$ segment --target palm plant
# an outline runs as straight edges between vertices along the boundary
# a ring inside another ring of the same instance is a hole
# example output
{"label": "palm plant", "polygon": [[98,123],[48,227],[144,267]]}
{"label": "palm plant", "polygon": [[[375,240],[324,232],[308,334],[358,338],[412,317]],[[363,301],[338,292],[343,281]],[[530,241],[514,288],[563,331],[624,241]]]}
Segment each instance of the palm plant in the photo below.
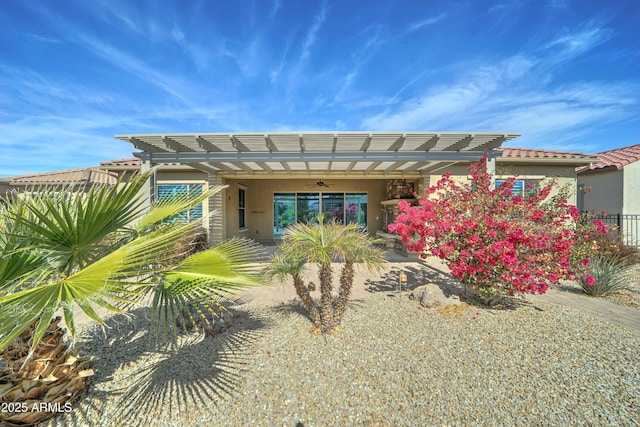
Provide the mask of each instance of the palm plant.
{"label": "palm plant", "polygon": [[[77,397],[80,387],[77,379],[91,375],[91,365],[86,358],[78,358],[72,347],[76,331],[76,308],[102,325],[105,319],[95,310],[113,313],[122,313],[146,296],[150,296],[155,331],[171,329],[183,315],[193,316],[187,307],[197,306],[196,312],[204,317],[213,304],[232,297],[241,289],[261,283],[255,262],[262,254],[259,245],[244,239],[230,240],[190,256],[177,256],[176,251],[192,238],[201,222],[180,223],[171,219],[225,189],[219,185],[198,196],[186,196],[153,204],[150,208],[145,208],[141,190],[149,176],[149,172],[112,186],[100,186],[83,193],[47,188],[11,196],[5,205],[0,205],[0,352],[0,402],[50,401],[63,402]],[[35,413],[23,414],[1,413],[1,422],[34,422]],[[60,319],[54,316],[60,311],[71,339],[65,341],[56,326]]]}
{"label": "palm plant", "polygon": [[[350,296],[354,278],[354,266],[360,263],[370,270],[380,271],[385,264],[383,252],[374,246],[374,240],[360,231],[357,224],[342,225],[335,222],[325,223],[321,216],[315,224],[298,223],[287,229],[279,247],[281,254],[275,256],[265,270],[267,275],[281,279],[288,275],[292,277],[297,294],[310,315],[314,332],[326,333],[336,329],[341,322]],[[308,288],[304,283],[302,276],[307,263],[317,264],[320,284],[320,308],[312,298]],[[337,298],[333,299],[332,266],[336,262],[343,263],[340,279],[340,286]]]}

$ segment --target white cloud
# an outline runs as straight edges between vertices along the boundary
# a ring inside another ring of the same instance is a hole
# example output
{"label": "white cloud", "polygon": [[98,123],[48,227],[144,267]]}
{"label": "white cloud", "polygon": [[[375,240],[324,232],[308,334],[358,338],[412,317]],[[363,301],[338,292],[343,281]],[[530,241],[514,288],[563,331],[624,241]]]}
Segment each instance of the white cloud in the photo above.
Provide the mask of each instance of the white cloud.
{"label": "white cloud", "polygon": [[454,125],[465,112],[472,111],[482,105],[486,105],[505,82],[512,81],[527,73],[535,62],[522,56],[516,56],[496,65],[482,67],[462,77],[454,84],[439,86],[429,90],[426,94],[412,98],[402,104],[397,112],[385,112],[365,119],[363,124],[365,128],[378,129],[406,129],[417,130],[426,126],[432,129],[437,129]]}
{"label": "white cloud", "polygon": [[444,19],[446,15],[443,13],[439,14],[439,15],[418,21],[413,23],[409,25],[407,29],[403,34],[404,35],[411,33],[420,29],[438,22]]}
{"label": "white cloud", "polygon": [[548,6],[555,9],[567,9],[569,1],[570,0],[549,0],[548,2]]}
{"label": "white cloud", "polygon": [[318,36],[319,31],[327,16],[327,7],[326,2],[324,2],[321,9],[318,14],[315,15],[314,21],[305,38],[302,46],[301,53],[299,61],[302,63],[306,62],[311,53],[312,48],[316,41]]}
{"label": "white cloud", "polygon": [[301,52],[298,60],[294,67],[291,76],[292,82],[295,86],[298,77],[311,54],[313,46],[316,42],[320,30],[325,20],[326,20],[328,11],[326,1],[324,1],[320,10],[315,16],[312,24],[305,37],[301,48]]}
{"label": "white cloud", "polygon": [[62,42],[59,39],[34,33],[34,34],[27,35],[31,38],[40,42],[58,44]]}
{"label": "white cloud", "polygon": [[563,34],[546,44],[545,48],[549,50],[549,59],[555,62],[563,62],[589,51],[611,39],[614,35],[613,30],[606,27],[596,26],[592,21],[573,32],[565,30]]}
{"label": "white cloud", "polygon": [[452,82],[429,90],[421,95],[414,96],[395,106],[387,106],[385,111],[366,117],[362,122],[364,128],[378,130],[466,130],[512,132],[519,132],[524,135],[514,143],[543,148],[554,148],[561,142],[564,149],[580,144],[580,136],[633,117],[640,108],[640,87],[637,83],[585,81],[555,86],[552,78],[538,80],[539,75],[548,72],[543,59],[521,55],[517,55],[494,65],[485,65],[472,72],[460,75]]}
{"label": "white cloud", "polygon": [[513,3],[496,3],[490,7],[487,13],[494,13],[494,12],[503,10],[512,7]]}
{"label": "white cloud", "polygon": [[272,19],[276,16],[282,5],[282,4],[281,0],[274,0],[273,5],[273,6],[269,12],[269,18]]}

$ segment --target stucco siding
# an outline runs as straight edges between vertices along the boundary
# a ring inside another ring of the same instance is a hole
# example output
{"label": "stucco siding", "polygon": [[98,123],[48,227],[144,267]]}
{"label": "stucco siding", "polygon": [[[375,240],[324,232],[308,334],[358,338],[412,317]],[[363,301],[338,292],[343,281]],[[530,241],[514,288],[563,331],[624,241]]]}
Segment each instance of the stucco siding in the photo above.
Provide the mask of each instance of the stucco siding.
{"label": "stucco siding", "polygon": [[171,183],[182,181],[183,182],[198,182],[203,183],[207,181],[208,175],[203,172],[192,170],[167,170],[159,169],[156,173],[156,182],[161,183],[166,183],[167,181]]}
{"label": "stucco siding", "polygon": [[[274,193],[287,192],[363,192],[368,194],[367,203],[368,207],[367,228],[370,234],[375,235],[376,231],[382,229],[384,220],[381,202],[386,199],[386,180],[330,179],[324,181],[331,187],[319,187],[315,185],[317,179],[307,179],[293,178],[288,180],[278,179],[273,180],[267,179],[254,180],[248,179],[228,179],[226,183],[230,186],[226,194],[226,214],[227,222],[226,227],[227,237],[236,236],[245,236],[263,242],[273,242],[273,199]],[[238,226],[238,190],[242,185],[246,190],[246,212],[246,230],[240,230]]]}
{"label": "stucco siding", "polygon": [[623,201],[622,214],[640,214],[640,160],[627,165],[622,169],[624,178],[623,189]]}
{"label": "stucco siding", "polygon": [[[550,165],[506,164],[500,162],[496,166],[496,179],[505,179],[509,177],[515,176],[520,179],[542,179],[543,184],[555,179],[555,185],[551,195],[555,195],[564,188],[566,192],[568,203],[576,205],[576,193],[577,189],[576,180],[576,174],[573,166],[556,165]],[[434,186],[444,173],[453,173],[452,177],[456,182],[463,183],[470,183],[470,176],[467,165],[454,165],[438,171],[430,176],[428,182]]]}
{"label": "stucco siding", "polygon": [[[204,206],[209,213],[217,210],[221,213],[210,218],[209,226],[210,240],[214,243],[223,239],[237,236],[250,238],[262,242],[270,242],[274,241],[273,230],[274,213],[273,209],[274,193],[302,192],[343,193],[367,193],[367,229],[371,235],[383,229],[385,220],[381,202],[387,199],[387,179],[325,179],[325,183],[330,187],[316,187],[317,179],[293,175],[290,179],[229,178],[222,180],[198,171],[178,170],[159,170],[157,175],[156,183],[202,183],[210,185],[221,183],[228,185],[224,193]],[[548,177],[555,177],[558,187],[569,186],[570,203],[575,204],[575,173],[571,167],[564,166],[510,165],[498,163],[496,167],[496,178],[505,178],[514,174],[524,179],[542,179]],[[451,172],[455,180],[461,182],[469,182],[468,164],[461,163],[433,171],[431,174],[417,180],[416,192],[421,196],[425,185],[434,185],[444,173]],[[245,227],[240,229],[239,212],[239,191],[242,187],[245,193]]]}
{"label": "stucco siding", "polygon": [[623,205],[623,185],[624,175],[623,170],[613,170],[594,173],[581,174],[578,179],[578,185],[585,187],[583,209],[587,211],[602,212],[613,214],[622,213]]}

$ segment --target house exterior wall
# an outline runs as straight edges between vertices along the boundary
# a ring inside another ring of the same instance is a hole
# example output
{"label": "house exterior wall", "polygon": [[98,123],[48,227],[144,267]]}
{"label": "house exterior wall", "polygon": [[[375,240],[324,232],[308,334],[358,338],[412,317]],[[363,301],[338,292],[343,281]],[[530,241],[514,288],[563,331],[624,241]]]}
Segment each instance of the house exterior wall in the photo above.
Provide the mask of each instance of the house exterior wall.
{"label": "house exterior wall", "polygon": [[[577,188],[576,181],[576,174],[573,166],[557,165],[512,164],[498,162],[496,166],[496,179],[505,179],[514,175],[519,179],[542,179],[543,184],[555,179],[556,183],[552,191],[551,196],[557,194],[564,188],[566,188],[568,203],[575,205]],[[434,186],[444,173],[452,173],[452,179],[459,183],[467,183],[471,182],[471,176],[468,170],[468,165],[461,164],[445,168],[430,175],[429,179],[424,181]]]}
{"label": "house exterior wall", "polygon": [[181,182],[188,183],[205,183],[209,175],[201,171],[191,170],[173,170],[159,169],[156,173],[156,181],[159,183],[177,183]]}
{"label": "house exterior wall", "polygon": [[[360,192],[367,193],[367,230],[372,235],[385,227],[385,218],[381,202],[387,200],[386,188],[388,179],[364,179],[360,178],[346,179],[327,179],[328,188],[315,186],[317,179],[294,175],[287,179],[223,178],[198,171],[183,169],[161,169],[156,172],[156,184],[176,183],[200,183],[209,186],[220,184],[229,186],[224,192],[206,203],[204,209],[205,214],[216,211],[221,212],[210,216],[208,223],[210,243],[216,243],[227,238],[236,237],[246,237],[262,242],[273,242],[273,211],[274,193],[301,192]],[[523,179],[549,179],[554,176],[558,187],[565,185],[569,187],[570,203],[575,204],[576,176],[573,166],[557,165],[507,164],[500,162],[496,165],[496,178],[505,178],[514,174]],[[455,181],[469,183],[468,164],[462,163],[433,171],[416,181],[416,192],[421,196],[426,186],[435,184],[444,173],[451,172]],[[245,228],[239,229],[239,191],[241,187],[245,192]]]}
{"label": "house exterior wall", "polygon": [[640,214],[640,161],[637,161],[624,166],[622,170],[623,172],[623,204],[621,213],[626,215],[629,214],[636,215]]}
{"label": "house exterior wall", "polygon": [[579,175],[577,184],[591,190],[585,191],[583,197],[583,210],[587,211],[602,212],[613,214],[622,213],[623,205],[623,191],[624,175],[623,170],[612,170],[593,173],[587,173]]}
{"label": "house exterior wall", "polygon": [[555,180],[555,184],[551,192],[550,197],[556,195],[562,191],[566,191],[567,202],[572,205],[577,205],[577,200],[576,196],[577,192],[577,176],[575,170],[575,165],[557,165],[551,164],[547,165],[531,164],[514,164],[498,163],[496,170],[496,178],[505,178],[511,176],[522,179],[543,179],[542,183],[545,184]]}
{"label": "house exterior wall", "polygon": [[[325,182],[331,186],[327,188],[315,186],[317,179],[293,178],[291,179],[227,179],[226,183],[230,187],[225,191],[226,213],[226,237],[243,236],[262,242],[273,242],[273,199],[274,193],[287,192],[360,192],[367,193],[367,206],[368,210],[367,221],[367,231],[374,236],[376,231],[382,229],[384,222],[381,202],[386,199],[386,180],[373,179],[369,180],[364,179],[330,179]],[[239,230],[238,225],[238,190],[242,187],[246,192],[246,230]]]}
{"label": "house exterior wall", "polygon": [[6,197],[11,190],[11,188],[9,184],[7,183],[0,183],[0,198],[5,197]]}

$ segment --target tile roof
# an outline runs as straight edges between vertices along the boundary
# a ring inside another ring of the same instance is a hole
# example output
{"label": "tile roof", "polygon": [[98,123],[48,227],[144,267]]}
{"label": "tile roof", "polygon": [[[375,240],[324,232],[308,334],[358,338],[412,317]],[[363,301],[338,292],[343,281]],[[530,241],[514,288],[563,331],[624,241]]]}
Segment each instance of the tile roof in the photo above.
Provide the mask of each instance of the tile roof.
{"label": "tile roof", "polygon": [[103,167],[107,166],[114,167],[132,166],[139,167],[141,166],[141,160],[137,158],[126,158],[124,159],[112,160],[100,162],[100,165]]}
{"label": "tile roof", "polygon": [[636,161],[640,160],[640,144],[636,144],[630,146],[614,149],[597,153],[597,155],[599,162],[592,164],[590,167],[582,169],[583,171],[615,167],[616,169],[620,169],[627,165]]}
{"label": "tile roof", "polygon": [[552,150],[545,150],[522,148],[511,148],[503,147],[501,157],[512,158],[521,158],[544,159],[590,159],[596,156],[579,152],[558,151]]}
{"label": "tile roof", "polygon": [[92,184],[115,184],[117,181],[117,176],[113,174],[103,170],[98,167],[91,167],[87,168],[83,168],[49,172],[31,174],[7,177],[0,179],[5,182],[11,185],[54,185],[63,184],[67,185],[72,184],[79,184],[83,185]]}

